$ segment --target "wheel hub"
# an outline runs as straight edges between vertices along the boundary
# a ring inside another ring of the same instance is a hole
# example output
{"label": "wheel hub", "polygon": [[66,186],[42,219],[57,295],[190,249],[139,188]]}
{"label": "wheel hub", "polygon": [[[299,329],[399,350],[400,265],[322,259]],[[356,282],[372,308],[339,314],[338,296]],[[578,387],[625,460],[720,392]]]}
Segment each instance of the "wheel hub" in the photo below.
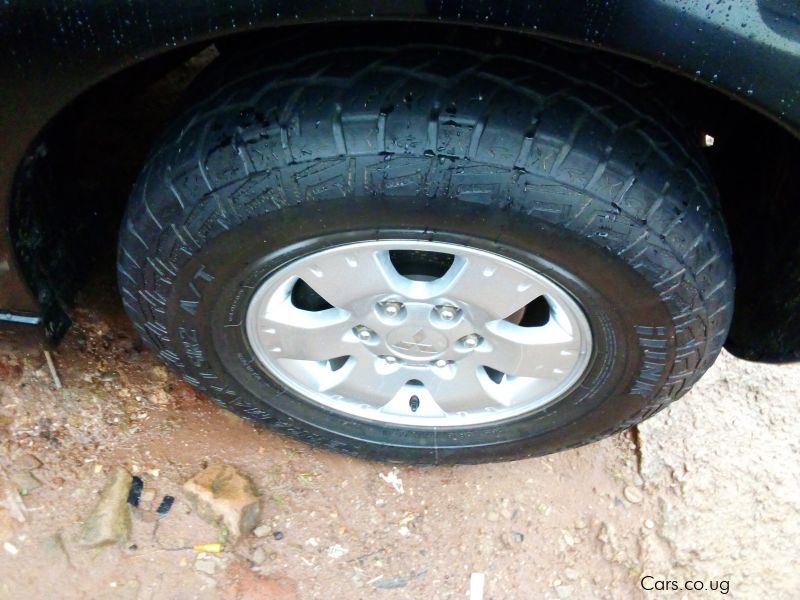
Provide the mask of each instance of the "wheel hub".
{"label": "wheel hub", "polygon": [[[590,360],[591,334],[586,316],[571,296],[556,283],[525,266],[495,254],[465,246],[423,241],[372,241],[339,246],[296,260],[269,276],[256,291],[247,310],[247,339],[265,371],[307,400],[350,415],[399,425],[454,426],[492,422],[537,410],[564,395],[578,382]],[[393,256],[406,251],[418,258],[428,253],[453,257],[438,275],[417,275],[406,260],[401,271]],[[295,289],[301,287],[317,298],[311,303],[300,301]]]}

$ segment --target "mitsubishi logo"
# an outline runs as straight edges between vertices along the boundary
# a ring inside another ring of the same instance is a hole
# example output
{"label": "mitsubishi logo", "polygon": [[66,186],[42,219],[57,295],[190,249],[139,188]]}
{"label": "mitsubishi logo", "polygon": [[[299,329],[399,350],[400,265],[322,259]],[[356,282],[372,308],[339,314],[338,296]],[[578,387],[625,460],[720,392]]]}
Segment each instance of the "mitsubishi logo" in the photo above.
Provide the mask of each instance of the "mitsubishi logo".
{"label": "mitsubishi logo", "polygon": [[422,329],[418,329],[412,336],[410,340],[402,340],[391,345],[399,349],[411,352],[423,354],[436,354],[442,350],[436,348],[428,339],[426,332]]}

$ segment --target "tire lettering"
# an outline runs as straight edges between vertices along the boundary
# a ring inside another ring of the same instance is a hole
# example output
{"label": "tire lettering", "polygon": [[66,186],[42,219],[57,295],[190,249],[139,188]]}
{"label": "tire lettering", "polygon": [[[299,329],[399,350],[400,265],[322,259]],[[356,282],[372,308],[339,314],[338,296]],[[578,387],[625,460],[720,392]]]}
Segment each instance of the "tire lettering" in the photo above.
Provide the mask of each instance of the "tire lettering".
{"label": "tire lettering", "polygon": [[188,286],[194,296],[194,299],[183,300],[179,300],[179,304],[182,309],[193,316],[196,314],[199,303],[202,298],[201,291],[195,283],[196,280],[210,282],[214,280],[214,276],[207,271],[204,265],[201,265],[194,274]]}
{"label": "tire lettering", "polygon": [[661,378],[666,367],[666,353],[652,350],[666,348],[668,343],[666,327],[637,325],[634,329],[638,335],[639,343],[645,356],[644,365],[633,385],[630,393],[648,397],[655,391],[656,385]]}

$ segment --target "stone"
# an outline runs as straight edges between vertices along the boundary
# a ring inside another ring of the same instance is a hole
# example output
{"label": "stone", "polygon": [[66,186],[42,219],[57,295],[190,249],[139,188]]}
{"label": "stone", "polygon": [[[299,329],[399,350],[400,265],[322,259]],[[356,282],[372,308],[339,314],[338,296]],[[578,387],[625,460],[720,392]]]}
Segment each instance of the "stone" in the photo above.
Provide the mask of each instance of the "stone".
{"label": "stone", "polygon": [[97,547],[120,542],[126,540],[130,532],[131,524],[130,512],[127,500],[132,478],[128,471],[118,466],[111,470],[99,499],[93,510],[82,526],[79,540],[81,545],[89,547]]}
{"label": "stone", "polygon": [[521,532],[513,531],[507,531],[502,534],[500,538],[503,545],[510,549],[513,549],[520,546],[520,545],[524,540],[524,536]]}
{"label": "stone", "polygon": [[256,565],[260,565],[266,562],[267,556],[266,552],[261,546],[255,549],[252,555],[252,560]]}
{"label": "stone", "polygon": [[643,495],[641,490],[637,487],[629,485],[624,488],[623,494],[628,501],[635,504],[641,503],[643,500]]}
{"label": "stone", "polygon": [[253,530],[254,535],[259,538],[265,537],[269,535],[272,531],[270,526],[266,525],[260,525]]}
{"label": "stone", "polygon": [[260,518],[260,506],[258,492],[250,478],[242,474],[230,465],[217,463],[212,464],[189,479],[183,486],[199,516],[214,524],[222,523],[227,529],[230,541],[234,541],[243,535],[251,532]]}
{"label": "stone", "polygon": [[573,581],[577,580],[580,576],[579,572],[576,570],[571,568],[567,568],[564,572],[565,577],[569,580]]}

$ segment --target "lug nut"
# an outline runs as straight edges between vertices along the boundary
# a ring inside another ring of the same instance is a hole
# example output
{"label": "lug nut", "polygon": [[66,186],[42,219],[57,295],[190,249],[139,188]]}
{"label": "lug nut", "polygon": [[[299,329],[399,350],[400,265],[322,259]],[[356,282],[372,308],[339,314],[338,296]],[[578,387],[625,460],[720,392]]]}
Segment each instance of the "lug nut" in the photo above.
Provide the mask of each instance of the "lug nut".
{"label": "lug nut", "polygon": [[394,364],[397,362],[397,358],[394,356],[388,355],[383,357],[383,360],[388,364]]}
{"label": "lug nut", "polygon": [[436,310],[440,318],[445,321],[451,321],[457,315],[458,309],[455,307],[447,305],[436,306]]}
{"label": "lug nut", "polygon": [[399,302],[386,302],[382,304],[383,312],[388,316],[392,317],[398,315],[403,308],[403,304]]}
{"label": "lug nut", "polygon": [[353,331],[360,340],[365,341],[369,341],[372,337],[372,331],[368,328],[364,326],[356,326]]}
{"label": "lug nut", "polygon": [[448,360],[440,359],[435,361],[435,366],[439,368],[443,368],[447,366],[449,364]]}
{"label": "lug nut", "polygon": [[461,339],[461,343],[467,348],[472,349],[476,348],[481,342],[481,338],[476,334],[469,334]]}

